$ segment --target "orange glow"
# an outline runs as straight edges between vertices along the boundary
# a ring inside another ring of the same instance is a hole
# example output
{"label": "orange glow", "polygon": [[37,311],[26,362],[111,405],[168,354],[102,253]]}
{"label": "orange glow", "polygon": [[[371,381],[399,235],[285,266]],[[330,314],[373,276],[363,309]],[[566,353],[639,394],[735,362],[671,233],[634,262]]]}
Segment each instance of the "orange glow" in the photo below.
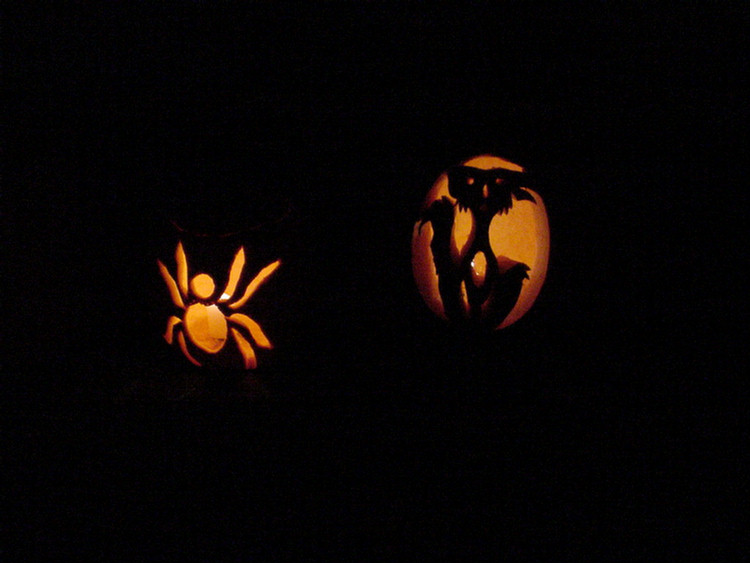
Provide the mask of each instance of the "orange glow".
{"label": "orange glow", "polygon": [[263,348],[271,349],[272,345],[258,324],[248,316],[240,313],[236,313],[228,317],[229,320],[238,324],[247,330],[257,345]]}
{"label": "orange glow", "polygon": [[182,322],[178,317],[172,316],[168,321],[167,327],[164,336],[165,340],[170,344],[174,343],[173,342],[173,338],[174,326]]}
{"label": "orange glow", "polygon": [[474,284],[478,287],[480,287],[484,284],[487,266],[487,260],[486,256],[483,252],[477,254],[471,262],[472,270],[472,276]]}
{"label": "orange glow", "polygon": [[164,264],[158,260],[158,264],[161,275],[167,285],[170,296],[174,304],[178,307],[184,309],[185,307],[177,285]]}
{"label": "orange glow", "polygon": [[[175,254],[177,280],[173,278],[166,266],[158,260],[159,270],[174,305],[185,310],[183,318],[173,315],[168,320],[164,338],[170,345],[176,339],[182,352],[191,363],[201,367],[201,362],[192,355],[189,344],[206,354],[217,354],[224,348],[230,331],[243,359],[244,369],[254,369],[257,365],[257,359],[251,342],[236,328],[228,326],[229,321],[246,331],[253,342],[261,348],[272,349],[272,344],[258,323],[245,314],[239,313],[228,315],[222,308],[238,309],[246,304],[255,293],[281,265],[280,259],[265,266],[248,284],[241,298],[235,302],[230,301],[240,281],[245,264],[245,250],[241,247],[236,253],[231,266],[226,287],[219,300],[211,300],[216,288],[213,278],[209,274],[201,273],[193,277],[188,284],[188,260],[183,247],[179,242]],[[204,302],[195,302],[191,295]]]}
{"label": "orange glow", "polygon": [[[528,279],[523,280],[516,302],[505,317],[498,321],[496,328],[504,328],[518,320],[529,310],[536,299],[545,280],[549,255],[550,239],[547,215],[542,196],[522,183],[523,188],[536,202],[513,197],[512,207],[507,212],[499,212],[494,215],[488,228],[489,243],[494,257],[487,252],[479,252],[473,257],[466,257],[477,235],[477,226],[472,212],[459,206],[449,190],[448,173],[443,173],[431,187],[422,208],[426,210],[435,202],[445,198],[454,206],[450,244],[450,261],[457,266],[465,259],[471,259],[470,283],[479,288],[483,287],[488,273],[488,260],[496,260],[498,270],[502,276],[514,266],[518,268],[520,263],[528,266]],[[431,245],[435,232],[431,221],[425,222],[419,220],[414,225],[412,237],[412,268],[416,284],[428,307],[439,316],[447,318],[438,283],[438,276]],[[524,168],[507,160],[491,155],[482,155],[460,163],[464,165],[484,170],[501,169],[517,172],[524,172]],[[466,283],[458,285],[458,303],[467,316],[470,307]],[[480,193],[486,200],[490,190],[485,184]],[[497,177],[493,183],[502,187],[505,183]]]}
{"label": "orange glow", "polygon": [[467,290],[465,281],[461,283],[460,290],[460,302],[462,309],[464,317],[468,317],[469,311],[469,306]]}
{"label": "orange glow", "polygon": [[255,369],[257,366],[257,359],[254,350],[250,344],[236,329],[232,328],[231,332],[243,357],[244,365],[245,369]]}
{"label": "orange glow", "polygon": [[200,303],[195,303],[188,308],[185,314],[184,321],[186,328],[187,335],[192,343],[202,350],[210,354],[218,352],[223,347],[227,337],[227,323],[224,316],[216,305],[206,306]]}
{"label": "orange glow", "polygon": [[208,274],[199,274],[192,279],[190,283],[190,289],[194,295],[200,299],[207,299],[214,293],[215,287],[213,279]]}
{"label": "orange glow", "polygon": [[179,332],[177,336],[180,348],[183,353],[190,362],[198,366],[201,366],[201,363],[198,361],[189,353],[183,333]]}
{"label": "orange glow", "polygon": [[237,309],[243,306],[250,298],[253,294],[276,270],[281,264],[281,260],[277,260],[262,269],[250,283],[247,288],[241,299],[234,303],[229,304],[230,309]]}
{"label": "orange glow", "polygon": [[177,266],[177,283],[184,299],[188,297],[188,269],[186,257],[182,243],[179,243],[175,253],[175,258]]}
{"label": "orange glow", "polygon": [[245,257],[244,248],[241,247],[236,254],[231,267],[228,283],[222,295],[219,300],[221,302],[228,301],[233,296],[240,278],[245,262]]}

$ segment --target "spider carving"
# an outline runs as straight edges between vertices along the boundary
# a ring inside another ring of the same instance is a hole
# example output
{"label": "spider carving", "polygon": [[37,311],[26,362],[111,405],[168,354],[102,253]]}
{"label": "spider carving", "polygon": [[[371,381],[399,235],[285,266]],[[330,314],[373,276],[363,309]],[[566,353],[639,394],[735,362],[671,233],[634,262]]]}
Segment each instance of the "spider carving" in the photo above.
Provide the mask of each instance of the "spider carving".
{"label": "spider carving", "polygon": [[241,312],[230,313],[243,307],[257,290],[280,267],[281,261],[277,260],[266,266],[249,282],[240,298],[232,301],[245,264],[245,250],[241,246],[233,259],[228,281],[222,293],[217,298],[215,281],[207,274],[200,273],[189,279],[188,264],[184,249],[180,241],[175,252],[176,270],[176,280],[162,262],[158,261],[159,269],[175,306],[184,311],[182,318],[173,314],[168,320],[164,337],[170,345],[176,340],[181,350],[188,360],[198,366],[202,365],[191,353],[185,338],[186,333],[190,343],[205,353],[216,354],[222,350],[230,332],[242,356],[245,369],[257,368],[257,358],[253,347],[241,328],[259,348],[272,349],[272,344],[256,321]]}

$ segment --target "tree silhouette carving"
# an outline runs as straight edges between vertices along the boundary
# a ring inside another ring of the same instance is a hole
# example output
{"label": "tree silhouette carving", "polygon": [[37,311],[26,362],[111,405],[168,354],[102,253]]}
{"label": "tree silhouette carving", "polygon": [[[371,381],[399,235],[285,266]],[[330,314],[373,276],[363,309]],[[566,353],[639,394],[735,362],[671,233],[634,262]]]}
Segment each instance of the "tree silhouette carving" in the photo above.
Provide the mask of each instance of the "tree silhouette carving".
{"label": "tree silhouette carving", "polygon": [[[438,278],[438,288],[446,317],[451,321],[476,323],[495,328],[504,320],[516,304],[524,282],[528,277],[529,266],[505,256],[496,256],[491,248],[489,232],[492,220],[498,214],[506,214],[512,209],[514,201],[529,201],[535,204],[536,200],[522,185],[525,177],[523,173],[500,168],[486,170],[468,166],[455,166],[448,171],[448,189],[455,202],[446,196],[434,201],[422,214],[420,228],[427,222],[431,222],[433,233],[430,245]],[[473,224],[468,243],[460,253],[452,251],[456,205],[461,210],[471,212]],[[475,262],[482,253],[487,264],[483,276],[474,276]]]}

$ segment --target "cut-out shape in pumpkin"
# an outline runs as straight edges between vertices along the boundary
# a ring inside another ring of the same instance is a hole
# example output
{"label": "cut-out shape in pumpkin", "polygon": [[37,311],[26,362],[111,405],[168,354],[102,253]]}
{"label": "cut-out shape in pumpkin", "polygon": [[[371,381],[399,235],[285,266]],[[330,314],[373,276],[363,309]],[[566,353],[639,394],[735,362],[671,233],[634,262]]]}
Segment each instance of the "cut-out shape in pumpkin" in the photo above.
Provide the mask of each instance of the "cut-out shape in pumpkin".
{"label": "cut-out shape in pumpkin", "polygon": [[174,315],[169,318],[164,338],[171,345],[176,340],[181,350],[188,360],[199,367],[203,364],[191,353],[188,342],[203,353],[211,355],[217,354],[224,348],[230,332],[242,356],[245,370],[257,368],[257,358],[251,340],[260,348],[271,349],[272,345],[258,323],[245,314],[235,311],[242,308],[259,288],[280,267],[281,261],[277,260],[264,267],[248,284],[240,297],[233,300],[245,263],[245,252],[243,246],[238,250],[232,263],[225,289],[218,295],[214,281],[207,273],[200,273],[189,279],[189,266],[183,246],[180,241],[175,252],[176,270],[176,280],[162,262],[158,261],[159,269],[175,306],[184,311],[182,317]]}
{"label": "cut-out shape in pumpkin", "polygon": [[529,310],[539,293],[546,275],[549,253],[549,226],[545,207],[540,195],[528,187],[525,170],[520,166],[497,156],[483,155],[465,161],[443,173],[433,185],[424,202],[419,220],[414,224],[412,238],[412,267],[415,280],[422,297],[433,312],[450,322],[479,325],[493,329],[506,327],[515,322]]}

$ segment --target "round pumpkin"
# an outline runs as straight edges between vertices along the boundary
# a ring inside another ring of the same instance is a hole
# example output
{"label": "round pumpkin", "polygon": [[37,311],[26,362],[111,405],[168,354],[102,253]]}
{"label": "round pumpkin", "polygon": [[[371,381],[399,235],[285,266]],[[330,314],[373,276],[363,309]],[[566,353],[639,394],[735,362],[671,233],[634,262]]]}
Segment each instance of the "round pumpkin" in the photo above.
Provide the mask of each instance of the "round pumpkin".
{"label": "round pumpkin", "polygon": [[464,161],[441,174],[427,194],[418,219],[414,224],[412,238],[412,268],[416,284],[425,302],[435,314],[453,323],[479,325],[494,329],[507,327],[523,316],[535,301],[545,280],[549,256],[550,237],[547,213],[541,196],[528,185],[528,177],[523,167],[497,156],[482,155]]}
{"label": "round pumpkin", "polygon": [[289,231],[291,210],[282,199],[276,204],[270,196],[266,205],[239,205],[247,213],[229,212],[227,205],[183,205],[172,210],[171,217],[163,222],[156,256],[157,276],[161,278],[157,289],[159,299],[153,326],[183,359],[196,366],[208,368],[211,373],[218,371],[229,373],[260,369],[265,371],[281,338],[284,323],[280,318],[284,307],[280,301],[288,292],[288,259],[294,234]]}

